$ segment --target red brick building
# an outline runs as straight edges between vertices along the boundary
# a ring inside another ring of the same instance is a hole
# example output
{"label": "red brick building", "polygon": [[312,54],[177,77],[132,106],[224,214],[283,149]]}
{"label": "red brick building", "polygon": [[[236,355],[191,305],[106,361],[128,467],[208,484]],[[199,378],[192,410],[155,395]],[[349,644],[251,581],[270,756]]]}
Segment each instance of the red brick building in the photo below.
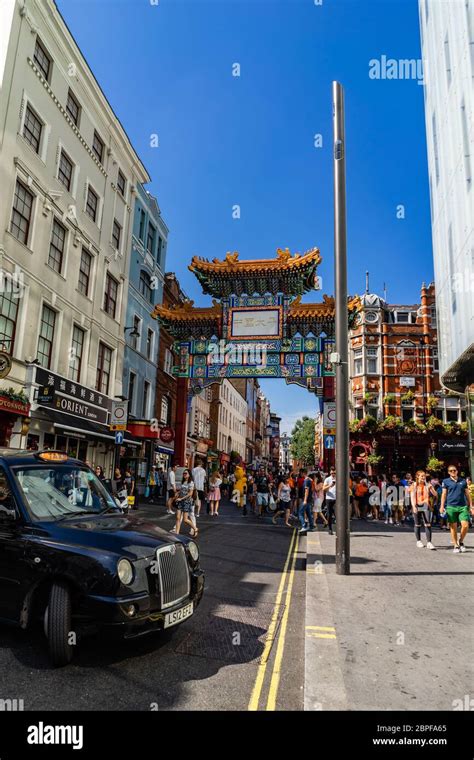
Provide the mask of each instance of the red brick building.
{"label": "red brick building", "polygon": [[[160,327],[157,376],[157,386],[155,404],[155,416],[160,427],[167,427],[174,428],[176,412],[177,380],[171,373],[174,362],[172,350],[174,339],[164,328]],[[182,304],[187,300],[174,273],[166,273],[164,278],[163,295],[163,305],[168,307]],[[164,442],[160,441],[157,445],[158,452],[161,456],[163,466],[169,466],[174,452],[174,442]]]}
{"label": "red brick building", "polygon": [[435,292],[434,284],[422,285],[420,304],[389,304],[378,295],[366,293],[362,298],[362,308],[350,333],[349,359],[350,363],[350,397],[353,434],[351,436],[351,461],[354,469],[364,470],[367,456],[375,453],[383,458],[383,467],[403,471],[426,465],[431,455],[446,461],[456,460],[462,466],[467,462],[463,450],[465,439],[462,433],[462,424],[467,419],[463,401],[442,391],[439,376]]}

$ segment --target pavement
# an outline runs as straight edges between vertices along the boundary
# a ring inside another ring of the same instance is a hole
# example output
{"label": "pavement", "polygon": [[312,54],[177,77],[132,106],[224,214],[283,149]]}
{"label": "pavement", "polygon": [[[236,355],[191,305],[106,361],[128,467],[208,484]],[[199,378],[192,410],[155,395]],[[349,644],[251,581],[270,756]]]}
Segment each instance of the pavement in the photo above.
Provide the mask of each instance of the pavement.
{"label": "pavement", "polygon": [[[468,553],[453,556],[447,533],[433,532],[437,552],[417,549],[412,529],[352,521],[352,575],[336,576],[334,561],[335,538],[323,530],[303,536],[267,518],[244,517],[232,503],[222,504],[218,519],[202,514],[198,521],[201,564],[206,574],[206,588],[202,603],[192,617],[174,630],[125,642],[110,639],[106,633],[81,641],[71,665],[55,670],[49,663],[42,629],[25,632],[0,626],[0,699],[24,699],[24,710],[218,710],[266,711],[283,710],[453,710],[453,701],[469,695],[472,682],[471,592],[474,567],[473,537],[467,539]],[[140,505],[139,514],[155,518],[161,526],[170,529],[174,522],[161,505]]]}
{"label": "pavement", "polygon": [[448,533],[434,529],[433,538],[437,551],[417,548],[412,528],[351,520],[351,575],[342,577],[336,574],[334,557],[335,537],[322,532],[308,534],[307,543],[305,646],[305,710],[430,710],[453,711],[472,692],[474,643],[473,639],[472,578],[474,571],[474,535],[467,536],[465,554],[453,554]]}

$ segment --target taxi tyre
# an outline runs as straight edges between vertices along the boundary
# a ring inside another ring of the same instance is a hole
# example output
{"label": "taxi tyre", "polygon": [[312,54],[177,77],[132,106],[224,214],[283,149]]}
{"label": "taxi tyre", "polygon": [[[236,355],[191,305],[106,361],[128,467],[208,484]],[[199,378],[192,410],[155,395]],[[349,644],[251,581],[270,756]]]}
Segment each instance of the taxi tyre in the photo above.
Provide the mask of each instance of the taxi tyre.
{"label": "taxi tyre", "polygon": [[48,605],[45,612],[45,629],[48,641],[49,654],[52,662],[56,667],[61,667],[70,663],[73,656],[73,647],[69,642],[69,638],[71,631],[71,596],[69,588],[65,583],[55,582],[51,587],[49,597]]}

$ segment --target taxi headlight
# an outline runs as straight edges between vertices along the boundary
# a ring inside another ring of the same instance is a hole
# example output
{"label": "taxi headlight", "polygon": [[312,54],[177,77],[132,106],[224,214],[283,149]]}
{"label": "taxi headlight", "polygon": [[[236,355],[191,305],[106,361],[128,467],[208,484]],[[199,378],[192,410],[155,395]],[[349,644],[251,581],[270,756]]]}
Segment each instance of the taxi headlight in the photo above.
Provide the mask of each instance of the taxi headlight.
{"label": "taxi headlight", "polygon": [[121,582],[126,585],[130,585],[132,583],[134,576],[134,572],[132,564],[126,559],[120,559],[117,564],[117,570],[118,576]]}
{"label": "taxi headlight", "polygon": [[199,549],[197,545],[194,541],[189,541],[187,547],[193,561],[197,562],[199,558]]}

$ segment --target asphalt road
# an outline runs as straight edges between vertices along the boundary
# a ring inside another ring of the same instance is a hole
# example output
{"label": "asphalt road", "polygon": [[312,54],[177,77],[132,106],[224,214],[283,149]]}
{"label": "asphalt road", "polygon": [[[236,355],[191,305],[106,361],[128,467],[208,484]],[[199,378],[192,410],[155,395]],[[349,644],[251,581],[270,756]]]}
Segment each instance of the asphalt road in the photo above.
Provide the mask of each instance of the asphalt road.
{"label": "asphalt road", "polygon": [[[199,521],[200,532],[201,564],[206,574],[205,596],[194,616],[170,633],[154,634],[127,642],[110,640],[106,634],[82,640],[71,665],[57,670],[50,665],[42,631],[24,632],[0,625],[0,699],[23,699],[25,710],[222,710],[275,709],[298,710],[303,708],[305,571],[305,557],[293,531],[250,516],[244,519],[235,505],[222,505],[218,519],[202,515]],[[139,512],[155,516],[163,527],[172,527],[173,519],[165,515],[163,506],[147,506]]]}

